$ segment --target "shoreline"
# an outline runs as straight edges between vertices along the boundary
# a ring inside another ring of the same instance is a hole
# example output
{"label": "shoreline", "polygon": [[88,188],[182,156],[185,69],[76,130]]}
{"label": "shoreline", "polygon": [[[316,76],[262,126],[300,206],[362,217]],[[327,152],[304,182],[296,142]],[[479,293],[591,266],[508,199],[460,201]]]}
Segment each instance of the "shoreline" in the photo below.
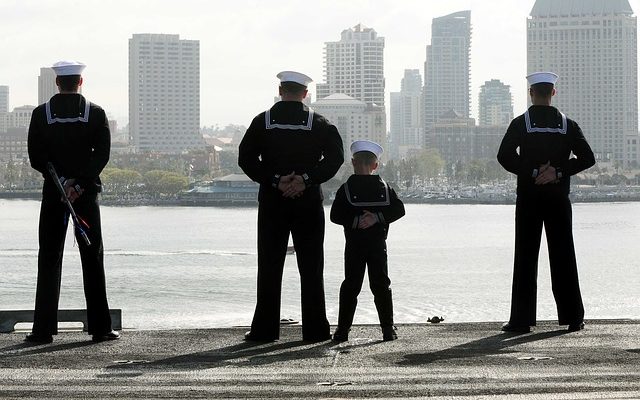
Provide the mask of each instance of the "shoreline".
{"label": "shoreline", "polygon": [[[188,201],[177,199],[115,199],[101,196],[100,204],[105,206],[128,207],[146,206],[159,207],[167,206],[174,207],[221,207],[244,208],[256,208],[259,201],[236,201],[232,200],[224,201]],[[463,205],[515,205],[515,192],[511,198],[480,199],[470,198],[417,198],[409,196],[401,197],[405,204]],[[610,195],[586,197],[572,192],[570,196],[572,203],[607,203],[640,202],[640,193],[636,195]],[[0,200],[41,200],[41,191],[32,192],[0,192]],[[325,204],[330,204],[330,199],[325,196]]]}

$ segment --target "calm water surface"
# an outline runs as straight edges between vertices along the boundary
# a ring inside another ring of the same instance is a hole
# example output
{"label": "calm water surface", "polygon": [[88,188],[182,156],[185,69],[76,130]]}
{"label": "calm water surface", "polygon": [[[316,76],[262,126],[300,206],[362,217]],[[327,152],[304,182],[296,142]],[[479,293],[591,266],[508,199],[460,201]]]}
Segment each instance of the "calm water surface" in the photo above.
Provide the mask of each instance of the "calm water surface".
{"label": "calm water surface", "polygon": [[[256,278],[256,209],[235,208],[141,207],[102,207],[106,270],[110,307],[123,309],[123,325],[128,328],[150,329],[220,327],[250,324],[255,302]],[[514,206],[496,205],[407,205],[407,216],[392,225],[388,241],[390,274],[393,289],[396,323],[425,322],[429,316],[442,315],[450,322],[477,321],[503,321],[508,319],[513,255]],[[640,203],[574,204],[574,230],[580,277],[587,318],[640,318]],[[33,309],[37,258],[37,230],[39,201],[0,200],[0,309]],[[339,288],[343,275],[343,255],[344,237],[341,228],[327,221],[325,248],[325,286],[328,318],[333,325],[337,322]],[[64,258],[61,303],[62,308],[84,308],[79,254],[69,233]],[[282,301],[282,317],[300,319],[300,286],[294,256],[288,256],[285,267]],[[544,244],[541,249],[538,300],[538,319],[556,319],[555,305],[551,294],[547,251]],[[378,319],[366,279],[354,323],[376,323]]]}

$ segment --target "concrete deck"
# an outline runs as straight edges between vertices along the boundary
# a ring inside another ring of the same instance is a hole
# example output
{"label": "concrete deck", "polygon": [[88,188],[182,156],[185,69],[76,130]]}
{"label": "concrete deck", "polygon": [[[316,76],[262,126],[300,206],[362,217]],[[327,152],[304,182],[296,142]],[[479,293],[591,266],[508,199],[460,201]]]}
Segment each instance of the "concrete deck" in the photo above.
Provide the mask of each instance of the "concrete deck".
{"label": "concrete deck", "polygon": [[387,398],[433,397],[444,399],[640,399],[640,320],[609,320],[605,321],[588,321],[585,331],[570,333],[550,322],[541,323],[532,333],[519,335],[500,333],[498,323],[399,325],[399,340],[382,343],[379,328],[372,326],[357,326],[352,330],[349,342],[338,344],[329,341],[318,343],[301,342],[300,326],[283,327],[280,341],[261,345],[242,341],[245,328],[198,330],[148,331],[124,330],[122,340],[93,344],[83,332],[64,332],[55,337],[54,343],[34,346],[23,342],[24,333],[0,334],[0,397],[25,399],[120,398]]}

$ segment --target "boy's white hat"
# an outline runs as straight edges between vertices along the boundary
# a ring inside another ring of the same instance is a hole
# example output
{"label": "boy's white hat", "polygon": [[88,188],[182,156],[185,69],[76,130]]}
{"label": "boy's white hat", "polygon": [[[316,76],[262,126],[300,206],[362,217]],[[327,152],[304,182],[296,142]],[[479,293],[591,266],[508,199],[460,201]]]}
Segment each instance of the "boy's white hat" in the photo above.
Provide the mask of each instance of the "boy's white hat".
{"label": "boy's white hat", "polygon": [[352,155],[358,152],[365,151],[371,152],[379,158],[383,152],[383,148],[378,144],[374,142],[366,140],[357,140],[351,144],[350,148]]}
{"label": "boy's white hat", "polygon": [[85,64],[80,62],[74,61],[61,61],[54,63],[52,67],[57,76],[77,75],[81,75],[86,66]]}
{"label": "boy's white hat", "polygon": [[277,78],[282,82],[293,82],[297,83],[306,87],[309,83],[313,82],[312,78],[302,73],[297,72],[293,71],[283,71],[277,74]]}
{"label": "boy's white hat", "polygon": [[558,79],[558,75],[552,72],[534,72],[536,73],[529,74],[526,78],[528,82],[529,86],[540,83],[548,83],[555,84]]}

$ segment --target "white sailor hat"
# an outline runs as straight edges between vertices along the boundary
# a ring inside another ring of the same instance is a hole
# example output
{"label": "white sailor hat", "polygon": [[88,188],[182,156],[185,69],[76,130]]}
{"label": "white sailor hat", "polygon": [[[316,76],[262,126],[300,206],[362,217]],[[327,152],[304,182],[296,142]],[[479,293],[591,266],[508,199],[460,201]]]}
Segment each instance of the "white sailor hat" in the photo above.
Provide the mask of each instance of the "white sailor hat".
{"label": "white sailor hat", "polygon": [[86,65],[80,62],[74,61],[61,61],[54,63],[52,67],[57,76],[81,75],[83,70],[85,69]]}
{"label": "white sailor hat", "polygon": [[371,152],[379,158],[383,151],[383,147],[378,144],[374,142],[366,140],[357,140],[351,144],[350,148],[352,155],[358,152],[365,151]]}
{"label": "white sailor hat", "polygon": [[526,78],[530,86],[535,84],[542,83],[548,83],[555,84],[558,79],[558,75],[552,72],[536,72],[527,76]]}
{"label": "white sailor hat", "polygon": [[310,77],[304,74],[298,72],[292,71],[283,71],[277,74],[277,78],[280,79],[280,82],[293,82],[297,83],[306,87],[310,83],[313,81]]}

